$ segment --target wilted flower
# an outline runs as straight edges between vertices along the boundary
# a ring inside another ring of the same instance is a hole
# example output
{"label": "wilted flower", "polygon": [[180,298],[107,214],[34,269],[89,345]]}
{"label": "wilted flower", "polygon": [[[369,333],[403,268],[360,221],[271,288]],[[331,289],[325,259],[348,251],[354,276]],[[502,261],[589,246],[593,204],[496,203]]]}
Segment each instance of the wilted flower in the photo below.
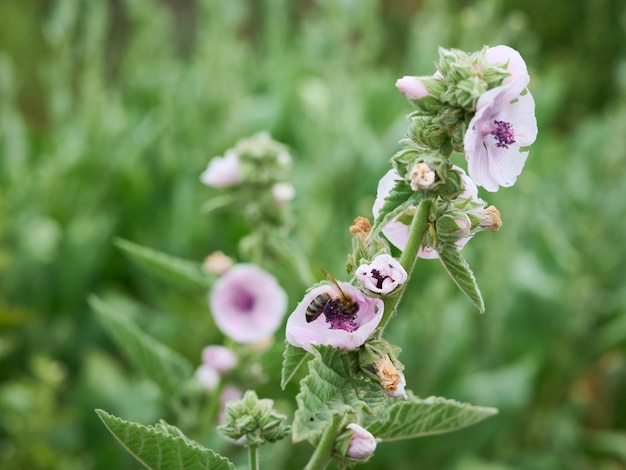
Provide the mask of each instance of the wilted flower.
{"label": "wilted flower", "polygon": [[505,84],[516,80],[521,79],[525,86],[527,86],[530,80],[526,64],[519,52],[506,45],[500,45],[487,48],[485,55],[488,64],[496,64],[507,65],[507,70],[511,75],[504,80]]}
{"label": "wilted flower", "polygon": [[[383,228],[382,231],[386,238],[395,246],[401,250],[405,249],[408,239],[410,226],[402,222],[396,217]],[[396,180],[400,180],[401,176],[392,168],[381,179],[378,184],[376,199],[373,205],[372,210],[375,219],[384,205],[384,201],[393,188]],[[471,198],[478,201],[478,189],[476,185],[465,173],[463,169],[453,164],[453,168],[460,173],[463,187],[463,191],[459,196],[460,199],[464,199]],[[419,257],[425,259],[433,259],[438,258],[438,253],[433,247],[427,246],[422,246],[418,253]],[[457,247],[462,248],[471,237],[460,239],[457,243]],[[414,211],[416,207],[410,207],[407,211]]]}
{"label": "wilted flower", "polygon": [[209,297],[210,306],[217,326],[224,334],[241,343],[250,343],[262,340],[273,334],[280,325],[287,308],[287,296],[285,292],[272,275],[253,264],[240,264],[233,267],[215,282]]}
{"label": "wilted flower", "polygon": [[204,348],[202,352],[202,360],[204,364],[213,368],[218,372],[224,372],[234,368],[238,361],[237,355],[229,348],[217,345],[212,345]]}
{"label": "wilted flower", "polygon": [[508,187],[514,184],[524,165],[528,154],[527,147],[535,141],[537,134],[537,125],[534,112],[535,106],[533,97],[525,88],[524,80],[519,79],[487,91],[478,100],[476,113],[470,122],[464,138],[464,144],[470,177],[479,185],[492,192],[498,190],[499,186]]}
{"label": "wilted flower", "polygon": [[200,181],[206,185],[218,188],[223,188],[234,185],[240,182],[240,175],[239,173],[241,164],[239,156],[235,151],[228,150],[223,157],[214,157],[209,163],[205,171],[200,175]]}
{"label": "wilted flower", "polygon": [[[382,300],[368,297],[358,289],[346,283],[340,282],[336,285],[321,285],[308,292],[287,320],[286,333],[286,340],[294,346],[313,352],[312,344],[323,344],[344,349],[352,349],[361,346],[368,338],[377,326],[382,318],[383,304]],[[348,298],[355,303],[356,309],[355,313],[346,312],[341,300]],[[311,309],[318,314],[314,319],[310,315]]]}
{"label": "wilted flower", "polygon": [[428,95],[429,94],[428,90],[422,81],[418,77],[412,76],[404,76],[396,81],[396,86],[402,93],[406,98],[411,99],[418,99]]}
{"label": "wilted flower", "polygon": [[346,456],[355,459],[365,459],[371,456],[375,451],[377,444],[376,440],[371,433],[361,426],[355,423],[351,423],[346,427],[354,432],[347,449]]}
{"label": "wilted flower", "polygon": [[435,182],[436,174],[426,163],[418,163],[414,165],[414,166],[410,174],[410,184],[411,188],[415,191],[422,189],[427,189]]}
{"label": "wilted flower", "polygon": [[356,276],[366,289],[377,294],[385,295],[393,291],[407,280],[407,273],[397,260],[388,254],[380,254],[369,264],[360,265],[356,272]]}

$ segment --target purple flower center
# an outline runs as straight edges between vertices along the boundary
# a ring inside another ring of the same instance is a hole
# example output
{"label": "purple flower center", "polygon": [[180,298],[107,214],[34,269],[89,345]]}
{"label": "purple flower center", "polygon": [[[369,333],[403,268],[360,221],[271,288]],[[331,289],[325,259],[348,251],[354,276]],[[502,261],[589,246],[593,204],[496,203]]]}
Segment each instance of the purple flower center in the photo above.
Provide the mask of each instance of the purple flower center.
{"label": "purple flower center", "polygon": [[325,305],[323,311],[326,318],[326,322],[330,325],[330,329],[341,329],[350,332],[356,331],[359,327],[355,320],[356,320],[359,305],[355,303],[350,310],[347,310],[346,306],[339,297],[328,301]]}
{"label": "purple flower center", "polygon": [[495,127],[490,134],[494,136],[496,140],[496,146],[500,148],[506,148],[515,142],[514,137],[514,130],[509,122],[494,120]]}
{"label": "purple flower center", "polygon": [[239,310],[246,313],[252,311],[255,304],[255,298],[252,294],[247,291],[242,289],[234,293],[232,301],[234,306]]}
{"label": "purple flower center", "polygon": [[377,289],[382,289],[384,280],[390,278],[390,276],[384,275],[380,273],[381,272],[376,269],[372,269],[371,272],[371,277],[372,277],[377,281],[376,286]]}

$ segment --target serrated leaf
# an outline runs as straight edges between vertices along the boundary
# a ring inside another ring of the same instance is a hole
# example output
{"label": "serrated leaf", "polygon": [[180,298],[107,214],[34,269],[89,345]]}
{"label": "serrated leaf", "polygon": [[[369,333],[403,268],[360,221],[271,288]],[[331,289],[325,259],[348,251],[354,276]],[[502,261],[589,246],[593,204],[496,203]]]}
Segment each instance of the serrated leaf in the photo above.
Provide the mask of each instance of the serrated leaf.
{"label": "serrated leaf", "polygon": [[376,438],[385,441],[393,441],[449,432],[457,430],[474,424],[490,416],[497,414],[497,408],[476,406],[439,397],[432,397],[421,399],[412,396],[406,401],[399,401],[390,406],[384,413],[366,427]]}
{"label": "serrated leaf", "polygon": [[98,316],[100,321],[104,327],[113,338],[118,346],[124,353],[132,364],[160,387],[169,396],[175,395],[180,389],[184,381],[188,380],[192,373],[192,366],[186,359],[166,346],[142,331],[128,318],[123,315],[107,303],[93,295],[88,301]]}
{"label": "serrated leaf", "polygon": [[189,470],[234,470],[235,466],[230,461],[211,450],[203,447],[185,436],[178,428],[165,423],[168,432],[164,432],[160,427],[145,426],[138,423],[129,422],[109,414],[102,410],[96,410],[96,412],[107,428],[128,451],[148,469]]}
{"label": "serrated leaf", "polygon": [[283,354],[283,359],[281,375],[281,388],[283,391],[290,380],[291,380],[301,365],[305,363],[309,357],[309,353],[305,350],[294,346],[287,342],[285,342],[285,348]]}
{"label": "serrated leaf", "polygon": [[205,271],[199,263],[172,256],[162,252],[121,239],[117,239],[114,243],[140,265],[152,273],[168,281],[175,282],[178,286],[205,289],[209,289],[215,280],[216,276]]}
{"label": "serrated leaf", "polygon": [[457,285],[468,297],[475,305],[479,309],[480,313],[484,313],[485,308],[483,299],[474,275],[466,261],[455,246],[447,244],[438,250],[439,258],[446,270]]}
{"label": "serrated leaf", "polygon": [[395,217],[400,215],[412,206],[419,204],[420,193],[412,190],[408,182],[403,179],[395,180],[394,186],[384,201],[384,203],[375,220],[369,238],[371,239],[377,235],[380,231],[386,225]]}
{"label": "serrated leaf", "polygon": [[331,423],[334,414],[344,414],[352,411],[357,412],[361,410],[372,413],[381,407],[388,399],[379,384],[375,384],[359,372],[357,353],[353,351],[347,351],[326,346],[317,346],[315,356],[309,363],[309,374],[300,382],[301,390],[296,399],[298,407],[294,417],[292,432],[294,442],[299,442],[304,440],[315,441]]}

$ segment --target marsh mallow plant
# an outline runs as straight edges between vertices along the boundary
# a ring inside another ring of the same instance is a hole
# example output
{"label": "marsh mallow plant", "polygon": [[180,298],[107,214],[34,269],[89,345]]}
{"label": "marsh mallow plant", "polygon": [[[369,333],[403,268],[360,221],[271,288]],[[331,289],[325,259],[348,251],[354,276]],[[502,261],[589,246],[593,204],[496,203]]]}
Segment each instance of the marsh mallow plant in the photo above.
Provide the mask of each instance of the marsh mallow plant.
{"label": "marsh mallow plant", "polygon": [[[288,176],[291,158],[286,148],[263,132],[244,140],[209,163],[200,180],[216,192],[204,208],[212,211],[233,205],[242,210],[255,231],[240,242],[242,261],[236,262],[218,251],[206,259],[203,267],[133,245],[122,246],[132,255],[208,288],[210,310],[226,344],[206,346],[194,377],[182,358],[112,314],[99,300],[92,303],[123,349],[159,384],[163,382],[182,415],[199,387],[207,394],[198,407],[199,429],[214,427],[220,419],[219,430],[230,439],[248,448],[250,469],[259,468],[258,448],[289,436],[294,443],[308,441],[313,448],[306,469],[323,469],[334,459],[344,466],[366,462],[384,442],[452,431],[474,424],[498,411],[439,397],[419,398],[412,393],[403,371],[400,345],[391,344],[385,337],[386,326],[398,315],[420,315],[400,308],[417,260],[439,260],[453,280],[482,314],[485,306],[474,276],[461,251],[479,231],[497,231],[502,224],[499,211],[478,196],[479,186],[490,192],[514,185],[522,170],[537,132],[527,66],[517,51],[502,45],[474,52],[440,49],[434,75],[402,77],[395,84],[413,106],[409,129],[401,150],[390,158],[391,169],[379,181],[371,219],[360,215],[349,229],[353,250],[347,254],[347,278],[324,271],[320,282],[311,285],[289,314],[288,300],[279,280],[262,265],[276,254],[276,237],[286,237],[290,227],[289,204],[296,194]],[[97,410],[108,429],[148,468],[236,468],[229,460],[183,434],[183,430],[164,422],[152,427],[132,423]],[[292,417],[276,411],[270,398],[259,398],[253,389],[241,395],[238,386],[245,382],[247,389],[263,374],[255,359],[285,323],[285,341],[280,382],[284,390],[300,368],[306,368],[295,401],[297,408]],[[308,277],[300,256],[289,253],[283,260],[294,264],[303,281]],[[233,388],[238,398],[226,403],[222,393]]]}

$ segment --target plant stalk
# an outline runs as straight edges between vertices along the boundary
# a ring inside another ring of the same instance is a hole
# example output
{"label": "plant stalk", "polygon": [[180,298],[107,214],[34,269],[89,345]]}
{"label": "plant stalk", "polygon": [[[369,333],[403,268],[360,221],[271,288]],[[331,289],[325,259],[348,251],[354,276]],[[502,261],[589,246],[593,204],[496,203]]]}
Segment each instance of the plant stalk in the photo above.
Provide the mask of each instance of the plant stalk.
{"label": "plant stalk", "polygon": [[249,465],[249,469],[252,470],[259,470],[259,462],[258,447],[254,446],[250,446],[249,448],[248,446]]}
{"label": "plant stalk", "polygon": [[335,441],[343,425],[343,417],[337,414],[334,414],[331,423],[322,436],[316,448],[304,470],[322,470],[326,468],[331,459],[332,452],[334,447]]}

